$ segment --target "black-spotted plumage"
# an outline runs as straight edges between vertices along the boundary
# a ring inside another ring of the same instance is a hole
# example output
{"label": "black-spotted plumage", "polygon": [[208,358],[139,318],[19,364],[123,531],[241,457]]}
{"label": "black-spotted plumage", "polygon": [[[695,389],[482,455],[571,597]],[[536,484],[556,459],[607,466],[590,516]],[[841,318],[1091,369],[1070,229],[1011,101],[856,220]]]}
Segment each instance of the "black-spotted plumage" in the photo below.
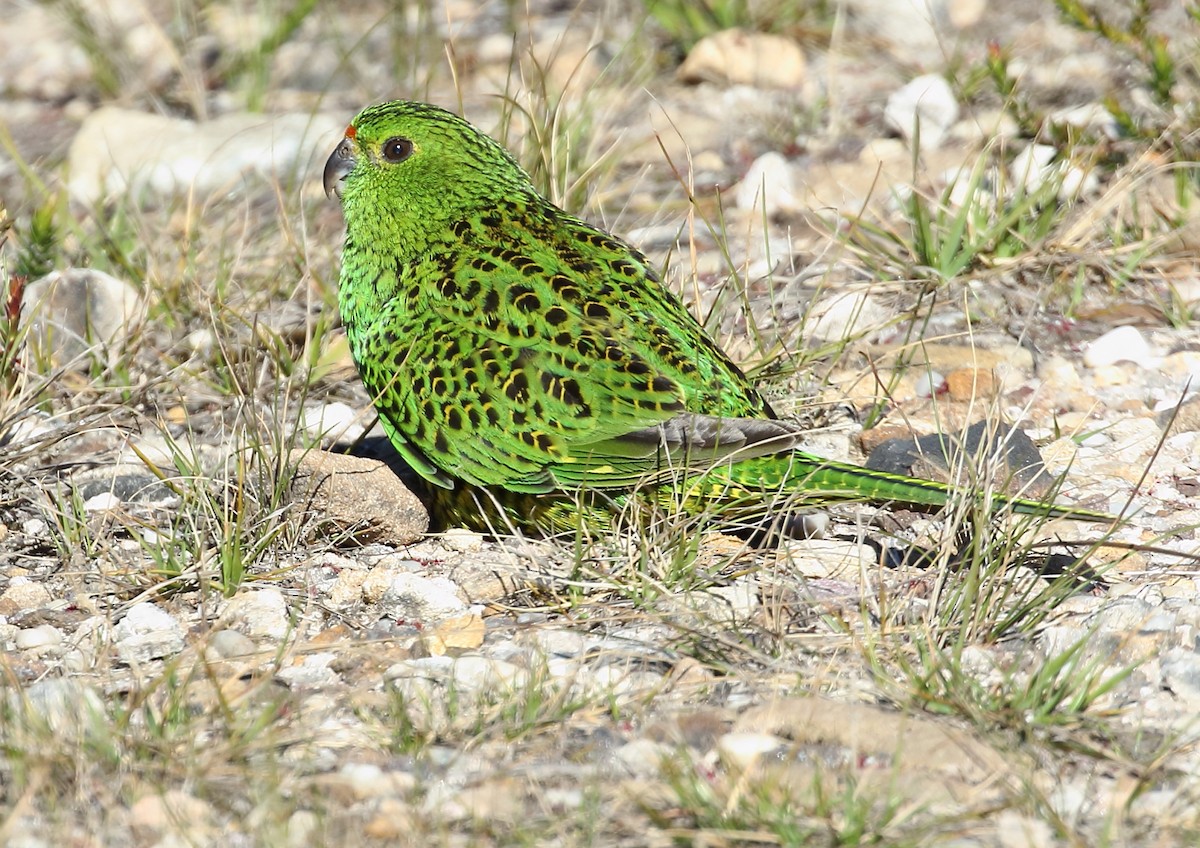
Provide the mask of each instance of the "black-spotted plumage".
{"label": "black-spotted plumage", "polygon": [[[463,510],[462,486],[483,488],[500,503],[537,511],[524,496],[603,491],[618,501],[633,488],[669,485],[687,505],[707,509],[782,493],[803,501],[878,500],[942,506],[952,492],[942,484],[832,462],[793,449],[798,433],[775,417],[769,405],[657,276],[638,250],[555,207],[535,191],[527,175],[501,146],[449,112],[426,104],[398,101],[370,107],[356,116],[325,168],[326,188],[339,192],[348,223],[338,300],[354,359],[393,444],[415,470],[438,488],[461,490],[440,499],[453,510]],[[994,499],[1019,511],[1102,519],[1102,514],[1000,496]]]}

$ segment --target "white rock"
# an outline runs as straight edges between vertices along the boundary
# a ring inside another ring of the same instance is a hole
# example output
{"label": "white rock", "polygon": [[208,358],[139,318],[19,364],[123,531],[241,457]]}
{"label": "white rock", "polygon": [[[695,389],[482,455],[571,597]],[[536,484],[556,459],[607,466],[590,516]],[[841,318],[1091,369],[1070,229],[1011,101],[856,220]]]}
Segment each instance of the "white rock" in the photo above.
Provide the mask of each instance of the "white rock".
{"label": "white rock", "polygon": [[1014,184],[1022,186],[1026,191],[1034,192],[1060,170],[1054,160],[1057,155],[1057,149],[1051,145],[1037,144],[1029,144],[1013,158],[1009,168],[1010,178]]}
{"label": "white rock", "polygon": [[14,577],[9,586],[0,596],[0,606],[7,607],[13,612],[26,612],[47,607],[53,602],[53,594],[41,583],[34,582],[25,577]]}
{"label": "white rock", "polygon": [[1049,122],[1064,124],[1085,130],[1102,134],[1112,141],[1118,140],[1123,133],[1113,113],[1098,101],[1089,104],[1064,108],[1050,113],[1047,117]]}
{"label": "white rock", "polygon": [[65,678],[47,678],[35,682],[23,690],[11,689],[8,695],[10,706],[15,709],[27,710],[42,719],[58,739],[80,739],[95,732],[105,732],[106,714],[105,703],[96,690],[73,679]]}
{"label": "white rock", "polygon": [[290,848],[308,848],[320,841],[320,833],[321,819],[315,812],[305,809],[300,809],[292,813],[287,822],[286,831],[286,845]]}
{"label": "white rock", "polygon": [[393,796],[397,794],[395,782],[391,778],[391,773],[373,763],[351,762],[340,766],[339,775],[357,800]]}
{"label": "white rock", "polygon": [[447,681],[451,679],[455,659],[450,656],[437,656],[423,657],[397,662],[384,671],[382,679],[386,682],[414,678],[419,678],[437,681]]}
{"label": "white rock", "polygon": [[550,656],[545,663],[545,668],[547,673],[556,680],[575,681],[585,666],[579,657],[564,657]]}
{"label": "white rock", "polygon": [[468,610],[468,606],[461,596],[458,586],[449,579],[442,577],[430,577],[409,573],[399,573],[392,576],[379,602],[386,616],[395,620],[409,622],[435,623],[462,614]]}
{"label": "white rock", "polygon": [[479,533],[466,528],[448,528],[440,538],[443,544],[451,550],[466,553],[482,550],[484,543],[484,537]]}
{"label": "white rock", "polygon": [[576,810],[582,807],[588,796],[580,788],[552,787],[546,787],[542,794],[542,800],[550,810],[559,811],[565,811]]}
{"label": "white rock", "polygon": [[62,652],[60,660],[62,669],[67,672],[73,674],[81,674],[89,670],[90,664],[87,656],[83,651],[76,649],[69,649]]}
{"label": "white rock", "polygon": [[177,653],[184,648],[184,633],[182,627],[174,617],[150,602],[141,602],[131,607],[122,620],[113,629],[114,644],[120,659],[128,664],[142,663]]}
{"label": "white rock", "polygon": [[576,631],[560,628],[540,628],[524,633],[521,638],[522,643],[534,646],[538,652],[547,657],[555,656],[560,657],[576,657],[583,653],[586,647],[586,641],[583,635]]}
{"label": "white rock", "polygon": [[1154,607],[1148,602],[1133,595],[1125,595],[1113,599],[1099,608],[1094,614],[1088,617],[1087,624],[1098,635],[1113,633],[1122,635],[1139,632],[1155,611]]}
{"label": "white rock", "polygon": [[293,690],[302,689],[318,689],[336,685],[340,680],[340,675],[329,666],[337,659],[338,655],[332,652],[323,652],[306,656],[300,664],[285,666],[276,673],[276,679]]}
{"label": "white rock", "polygon": [[452,667],[452,680],[460,692],[484,692],[496,690],[512,690],[525,684],[528,678],[528,671],[510,662],[488,658],[476,655],[466,655],[455,660]]}
{"label": "white rock", "polygon": [[993,209],[995,205],[995,173],[991,168],[977,174],[974,167],[965,165],[960,167],[948,170],[941,175],[941,180],[949,189],[947,203],[950,207],[958,209],[969,205],[976,209]]}
{"label": "white rock", "polygon": [[759,605],[759,587],[757,579],[749,578],[742,578],[730,585],[715,587],[708,590],[707,594],[717,599],[726,617],[733,620],[747,621]]}
{"label": "white rock", "polygon": [[86,500],[83,504],[83,509],[87,512],[106,512],[114,510],[120,507],[122,503],[121,499],[111,492],[102,492]]}
{"label": "white rock", "polygon": [[1099,180],[1093,171],[1086,170],[1065,160],[1055,161],[1058,151],[1051,145],[1030,144],[1017,154],[1010,165],[1009,172],[1012,183],[1031,193],[1041,189],[1049,182],[1057,181],[1056,195],[1059,199],[1067,201],[1095,193],[1099,186]]}
{"label": "white rock", "polygon": [[735,192],[735,203],[738,209],[760,214],[764,211],[769,218],[799,210],[804,206],[796,195],[793,168],[786,158],[777,152],[772,151],[759,156],[751,165]]}
{"label": "white rock", "polygon": [[795,516],[789,531],[795,538],[802,539],[818,540],[826,538],[829,534],[832,523],[831,516],[825,512],[811,512]]}
{"label": "white rock", "polygon": [[1133,362],[1143,368],[1150,369],[1156,368],[1161,358],[1154,353],[1149,343],[1138,329],[1132,326],[1121,326],[1107,332],[1091,342],[1083,352],[1083,362],[1092,369],[1125,361]]}
{"label": "white rock", "polygon": [[662,762],[674,758],[676,751],[672,746],[644,738],[640,738],[630,741],[613,752],[613,759],[633,777],[650,778],[658,776]]}
{"label": "white rock", "polygon": [[590,678],[583,674],[577,682],[584,690],[594,694],[600,694],[606,697],[631,698],[638,698],[661,687],[663,682],[663,676],[652,672],[633,671],[619,665],[610,665],[594,669]]}
{"label": "white rock", "polygon": [[339,401],[305,409],[302,416],[301,427],[315,439],[321,440],[325,444],[333,444],[344,441],[352,442],[360,438],[365,432],[366,417],[363,410],[357,409]]}
{"label": "white rock", "polygon": [[215,333],[211,329],[205,328],[199,328],[192,331],[186,335],[183,341],[183,344],[188,350],[206,357],[210,353],[217,343],[217,338]]}
{"label": "white rock", "polygon": [[93,666],[99,662],[107,662],[113,629],[107,615],[93,615],[79,623],[71,639],[72,643],[83,655],[85,663]]}
{"label": "white rock", "polygon": [[789,540],[785,542],[781,552],[786,558],[788,574],[795,574],[811,579],[822,579],[858,573],[864,565],[873,564],[878,558],[876,553],[870,546],[850,540],[809,538]]}
{"label": "white rock", "polygon": [[795,89],[803,86],[806,75],[806,59],[799,44],[787,37],[738,29],[728,29],[706,36],[695,44],[678,70],[678,76],[682,81],[691,83],[710,82],[726,85],[745,85],[758,87]]}
{"label": "white rock", "polygon": [[785,739],[771,734],[751,732],[731,732],[723,735],[717,740],[716,747],[721,759],[732,768],[743,771],[757,763],[763,755],[782,749],[787,744]]}
{"label": "white rock", "polygon": [[806,327],[808,336],[819,341],[840,341],[881,327],[894,317],[894,313],[885,308],[877,299],[865,292],[849,292],[824,296],[811,309]]}
{"label": "white rock", "polygon": [[946,79],[939,74],[927,74],[914,79],[890,95],[884,110],[885,121],[910,143],[919,139],[921,149],[934,149],[939,146],[946,133],[958,118],[959,108],[953,91]]}
{"label": "white rock", "polygon": [[69,149],[69,193],[73,199],[88,205],[129,192],[145,200],[236,190],[251,176],[269,181],[291,176],[307,166],[313,174],[344,130],[345,116],[294,114],[267,116],[259,114],[232,114],[202,123],[108,106],[95,110],[85,119]]}
{"label": "white rock", "polygon": [[49,624],[45,624],[30,628],[21,630],[15,636],[15,645],[18,650],[33,652],[40,654],[52,651],[61,646],[64,640],[64,634],[57,628]]}
{"label": "white rock", "polygon": [[124,281],[98,270],[85,268],[72,268],[53,272],[27,286],[22,307],[22,317],[29,327],[29,343],[41,358],[49,359],[59,366],[88,367],[92,364],[83,354],[101,347],[119,350],[127,339],[131,338],[146,317],[146,303],[136,288]]}
{"label": "white rock", "polygon": [[267,639],[279,641],[285,638],[293,627],[286,600],[282,592],[275,588],[269,587],[264,589],[245,590],[234,596],[221,613],[220,622],[226,627],[234,629],[253,639]]}
{"label": "white rock", "polygon": [[1162,633],[1167,633],[1171,632],[1176,628],[1178,621],[1178,616],[1174,613],[1164,610],[1157,610],[1142,622],[1139,632],[1143,634]]}
{"label": "white rock", "polygon": [[918,376],[914,384],[914,393],[917,398],[929,398],[941,394],[947,387],[946,377],[939,372],[932,370],[926,370]]}
{"label": "white rock", "polygon": [[1094,170],[1086,170],[1070,163],[1066,168],[1059,187],[1058,196],[1060,200],[1070,200],[1083,197],[1089,197],[1098,193],[1100,186],[1100,181]]}
{"label": "white rock", "polygon": [[207,645],[207,652],[213,659],[225,659],[253,654],[258,650],[254,641],[244,634],[232,629],[223,629],[212,633],[209,637]]}
{"label": "white rock", "polygon": [[367,571],[357,568],[352,569],[348,568],[339,573],[336,579],[328,588],[325,594],[327,603],[334,609],[340,610],[349,608],[362,603],[364,599],[363,587],[369,575]]}
{"label": "white rock", "polygon": [[24,417],[10,423],[8,432],[8,444],[18,444],[24,441],[36,439],[41,436],[51,433],[57,428],[53,421],[43,412],[31,410],[24,411]]}

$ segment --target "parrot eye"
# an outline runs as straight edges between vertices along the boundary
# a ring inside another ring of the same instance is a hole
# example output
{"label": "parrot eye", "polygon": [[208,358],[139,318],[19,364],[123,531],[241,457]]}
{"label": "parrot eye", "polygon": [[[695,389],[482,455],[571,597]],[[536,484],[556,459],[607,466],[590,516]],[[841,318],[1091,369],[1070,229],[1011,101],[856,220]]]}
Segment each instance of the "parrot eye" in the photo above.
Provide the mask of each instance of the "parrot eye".
{"label": "parrot eye", "polygon": [[386,160],[393,163],[398,163],[408,158],[413,151],[413,145],[410,140],[400,137],[393,137],[386,140],[381,147],[382,156]]}

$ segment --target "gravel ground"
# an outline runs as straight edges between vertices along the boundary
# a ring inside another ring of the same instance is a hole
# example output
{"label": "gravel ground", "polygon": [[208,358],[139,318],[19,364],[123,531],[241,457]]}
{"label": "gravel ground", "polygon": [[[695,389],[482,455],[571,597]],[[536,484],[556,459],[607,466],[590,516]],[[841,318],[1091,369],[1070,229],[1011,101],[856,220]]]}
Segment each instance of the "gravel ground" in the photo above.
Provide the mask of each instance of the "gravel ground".
{"label": "gravel ground", "polygon": [[[29,273],[23,304],[0,322],[0,629],[4,678],[0,715],[0,844],[43,845],[1188,845],[1200,838],[1195,718],[1200,702],[1200,586],[1194,576],[1200,469],[1195,180],[1189,145],[1200,28],[1182,6],[1154,6],[1145,39],[1125,3],[1076,6],[1114,25],[1108,36],[1068,22],[1052,1],[706,5],[749,25],[673,26],[680,4],[635,2],[190,4],[0,0],[0,198],[14,226],[0,252],[6,282]],[[1005,485],[1128,516],[1120,526],[980,519],[965,508],[941,518],[862,505],[806,518],[814,537],[761,546],[676,517],[610,534],[542,540],[437,527],[407,487],[354,374],[334,309],[341,213],[321,192],[318,168],[361,106],[400,95],[455,108],[511,146],[554,200],[638,244],[781,409],[813,422],[812,450],[862,462],[891,439],[962,433],[975,421],[1018,428],[999,458],[969,443],[949,459],[919,458],[903,469],[973,485]],[[1155,95],[1147,50],[1161,32],[1177,60],[1169,98]],[[931,226],[943,249],[917,248],[920,197],[947,201]]]}

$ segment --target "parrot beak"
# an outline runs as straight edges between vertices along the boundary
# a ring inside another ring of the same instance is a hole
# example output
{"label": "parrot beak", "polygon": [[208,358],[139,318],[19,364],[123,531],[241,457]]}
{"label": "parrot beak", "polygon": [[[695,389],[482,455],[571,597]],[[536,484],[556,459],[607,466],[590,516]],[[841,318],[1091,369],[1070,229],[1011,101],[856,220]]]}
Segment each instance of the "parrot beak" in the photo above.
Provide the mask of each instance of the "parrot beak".
{"label": "parrot beak", "polygon": [[341,183],[346,176],[354,167],[356,163],[352,139],[344,138],[329,157],[325,165],[323,173],[323,185],[327,196],[336,194],[340,199],[341,193]]}

